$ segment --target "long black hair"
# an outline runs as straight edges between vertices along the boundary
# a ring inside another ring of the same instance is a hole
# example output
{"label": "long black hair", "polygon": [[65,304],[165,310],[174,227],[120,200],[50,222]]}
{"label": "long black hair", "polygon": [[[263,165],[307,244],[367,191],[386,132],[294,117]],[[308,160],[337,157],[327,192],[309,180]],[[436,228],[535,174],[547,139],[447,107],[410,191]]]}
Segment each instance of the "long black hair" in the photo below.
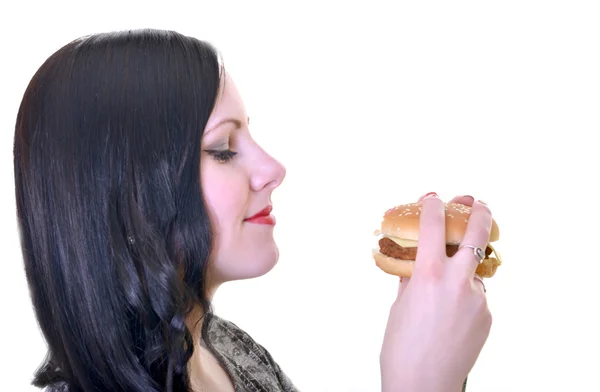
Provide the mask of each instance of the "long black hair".
{"label": "long black hair", "polygon": [[193,351],[193,340],[185,318],[199,306],[205,316],[211,315],[211,305],[205,294],[204,274],[212,242],[209,219],[200,187],[201,136],[216,102],[224,70],[218,53],[209,43],[171,31],[144,29],[90,35],[70,42],[47,59],[27,85],[18,113],[14,138],[14,167],[18,224],[25,269],[35,313],[48,347],[47,357],[35,373],[32,384],[53,391],[97,391],[160,392],[190,391],[187,363]]}

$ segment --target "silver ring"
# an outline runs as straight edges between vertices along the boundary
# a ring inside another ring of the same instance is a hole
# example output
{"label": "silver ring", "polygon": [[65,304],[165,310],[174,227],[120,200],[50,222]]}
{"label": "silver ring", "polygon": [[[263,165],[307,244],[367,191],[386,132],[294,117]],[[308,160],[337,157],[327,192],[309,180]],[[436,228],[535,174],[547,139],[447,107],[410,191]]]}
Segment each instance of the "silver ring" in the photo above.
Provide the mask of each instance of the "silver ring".
{"label": "silver ring", "polygon": [[485,285],[482,278],[477,274],[476,275],[475,273],[474,278],[480,281],[483,286],[484,292],[485,294],[487,291]]}
{"label": "silver ring", "polygon": [[473,253],[479,264],[481,264],[485,258],[486,254],[485,255],[485,250],[479,247],[472,245],[468,244],[464,244],[464,245],[459,246],[458,251],[462,248],[469,248],[473,249]]}

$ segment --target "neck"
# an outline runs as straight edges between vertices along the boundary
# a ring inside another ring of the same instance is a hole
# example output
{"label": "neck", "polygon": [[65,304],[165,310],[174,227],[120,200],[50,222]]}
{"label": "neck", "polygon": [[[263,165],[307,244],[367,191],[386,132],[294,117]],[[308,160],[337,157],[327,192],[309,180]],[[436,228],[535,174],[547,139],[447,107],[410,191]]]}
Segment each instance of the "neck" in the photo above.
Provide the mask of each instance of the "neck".
{"label": "neck", "polygon": [[[203,392],[206,390],[205,385],[210,382],[210,377],[206,374],[207,368],[207,359],[209,352],[201,345],[202,337],[202,327],[204,323],[204,313],[200,306],[196,305],[186,318],[186,324],[191,334],[194,350],[192,355],[188,362],[188,372],[190,376],[191,390]],[[205,296],[211,303],[217,287],[213,285],[207,287]]]}
{"label": "neck", "polygon": [[[199,305],[196,305],[192,311],[187,315],[186,320],[186,324],[192,336],[194,344],[194,347],[199,347],[199,344],[202,337],[202,332],[203,318],[204,314],[203,311]],[[212,303],[216,291],[220,285],[218,284],[207,284],[206,288],[205,293],[206,298],[209,303]]]}
{"label": "neck", "polygon": [[[192,335],[194,347],[194,352],[188,363],[188,369],[192,391],[199,392],[204,392],[208,391],[217,392],[234,392],[235,388],[231,377],[226,370],[211,351],[201,345],[202,337],[203,314],[200,308],[196,307],[190,314],[186,321]],[[217,285],[212,287],[207,297],[211,302],[216,289]]]}

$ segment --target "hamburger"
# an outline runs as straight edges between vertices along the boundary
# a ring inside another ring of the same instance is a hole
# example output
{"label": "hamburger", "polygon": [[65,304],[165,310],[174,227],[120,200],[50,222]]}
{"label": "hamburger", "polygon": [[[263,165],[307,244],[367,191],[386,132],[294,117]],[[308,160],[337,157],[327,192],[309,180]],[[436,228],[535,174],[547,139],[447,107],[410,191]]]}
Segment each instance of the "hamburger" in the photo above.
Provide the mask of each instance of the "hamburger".
{"label": "hamburger", "polygon": [[[417,253],[421,206],[421,202],[399,205],[388,210],[383,217],[380,229],[374,232],[378,239],[378,248],[373,250],[373,258],[380,269],[389,274],[402,277],[411,277]],[[456,203],[445,203],[446,239],[446,253],[450,258],[456,253],[465,233],[469,217],[471,213],[471,207]],[[499,229],[497,223],[493,220],[490,236],[485,251],[485,258],[478,266],[476,272],[481,278],[489,278],[494,275],[498,267],[502,262],[500,256],[491,244],[499,239]]]}

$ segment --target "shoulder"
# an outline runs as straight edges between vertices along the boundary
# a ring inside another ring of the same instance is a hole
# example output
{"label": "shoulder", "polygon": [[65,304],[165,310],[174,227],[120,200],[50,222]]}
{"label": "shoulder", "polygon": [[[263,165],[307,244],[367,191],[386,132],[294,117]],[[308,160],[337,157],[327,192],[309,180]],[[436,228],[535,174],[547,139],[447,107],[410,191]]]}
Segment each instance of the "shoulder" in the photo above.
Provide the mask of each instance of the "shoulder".
{"label": "shoulder", "polygon": [[233,333],[237,335],[244,336],[250,339],[250,335],[241,328],[236,324],[230,321],[220,317],[216,315],[212,315],[210,322],[211,322],[210,329],[211,332],[216,331],[227,331]]}
{"label": "shoulder", "polygon": [[248,377],[264,379],[262,382],[266,383],[266,377],[271,376],[276,380],[279,388],[273,390],[292,392],[296,391],[296,389],[291,381],[271,355],[267,349],[256,341],[245,331],[236,324],[230,321],[214,315],[211,320],[209,328],[209,336],[210,344],[222,355],[236,363],[236,367],[241,368],[253,369],[253,374]]}
{"label": "shoulder", "polygon": [[264,355],[268,353],[266,349],[255,341],[250,335],[236,324],[230,321],[215,315],[212,317],[209,329],[209,336],[210,340],[213,345],[228,345],[240,347],[244,347],[245,349],[255,353]]}

